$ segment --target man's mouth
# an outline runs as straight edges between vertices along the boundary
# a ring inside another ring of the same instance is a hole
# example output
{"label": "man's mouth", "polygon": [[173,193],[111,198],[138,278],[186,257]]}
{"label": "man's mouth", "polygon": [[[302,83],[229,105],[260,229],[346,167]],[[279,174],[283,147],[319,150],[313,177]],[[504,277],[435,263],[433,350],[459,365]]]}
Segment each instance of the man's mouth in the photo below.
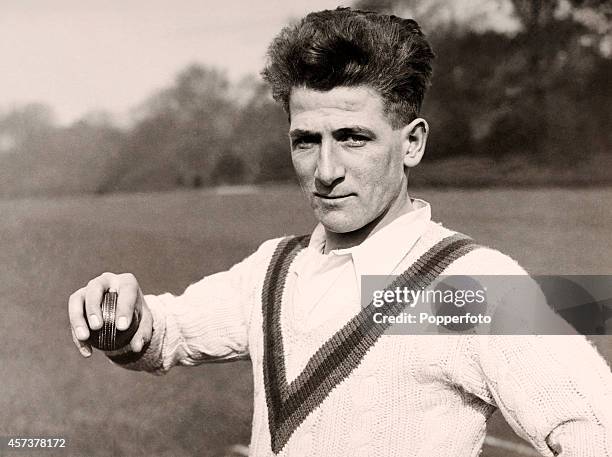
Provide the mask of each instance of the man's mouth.
{"label": "man's mouth", "polygon": [[337,194],[333,195],[329,194],[322,194],[317,192],[313,192],[315,196],[321,199],[328,200],[337,200],[353,196],[357,195],[353,193],[345,194]]}

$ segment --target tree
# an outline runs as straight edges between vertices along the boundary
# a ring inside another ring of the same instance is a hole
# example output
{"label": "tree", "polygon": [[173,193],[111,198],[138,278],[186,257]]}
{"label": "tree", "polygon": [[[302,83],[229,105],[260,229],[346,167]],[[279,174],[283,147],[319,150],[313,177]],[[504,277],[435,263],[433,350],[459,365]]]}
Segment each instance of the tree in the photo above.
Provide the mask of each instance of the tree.
{"label": "tree", "polygon": [[258,81],[251,81],[250,96],[239,112],[231,145],[231,149],[235,157],[239,157],[243,162],[246,182],[253,182],[285,181],[293,179],[294,175],[289,148],[288,132],[288,118],[278,104],[273,101],[268,87]]}
{"label": "tree", "polygon": [[172,86],[159,91],[139,107],[137,114],[137,120],[121,152],[121,170],[112,187],[124,188],[165,189],[178,185],[191,186],[211,185],[214,180],[214,171],[220,159],[226,154],[236,116],[236,108],[229,94],[229,83],[225,75],[216,69],[194,64],[189,66],[178,74]]}
{"label": "tree", "polygon": [[[424,113],[432,115],[432,146],[437,157],[460,154],[461,150],[502,157],[509,154],[526,154],[542,163],[565,166],[583,153],[584,149],[609,152],[605,145],[610,143],[609,128],[593,132],[593,125],[601,126],[609,115],[602,106],[610,106],[610,92],[594,84],[610,65],[610,55],[606,55],[602,44],[609,40],[611,47],[610,28],[610,2],[602,0],[499,0],[496,4],[506,8],[520,27],[513,33],[501,33],[490,26],[488,31],[476,26],[473,15],[465,15],[466,21],[460,24],[455,21],[456,15],[443,14],[455,2],[443,1],[425,2],[421,0],[358,0],[355,6],[403,15],[408,13],[423,25],[438,55],[434,69],[433,86],[425,100]],[[589,104],[595,90],[599,96],[599,102]],[[590,137],[576,135],[576,131],[593,133]]]}

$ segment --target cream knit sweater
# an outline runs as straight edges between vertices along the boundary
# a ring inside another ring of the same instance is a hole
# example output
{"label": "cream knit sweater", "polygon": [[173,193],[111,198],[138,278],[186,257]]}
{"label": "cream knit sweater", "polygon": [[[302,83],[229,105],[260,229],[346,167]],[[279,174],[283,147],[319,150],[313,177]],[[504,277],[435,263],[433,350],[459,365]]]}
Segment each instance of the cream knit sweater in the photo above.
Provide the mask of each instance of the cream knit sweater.
{"label": "cream knit sweater", "polygon": [[[295,313],[288,312],[293,285],[291,272],[308,251],[295,248],[296,256],[287,271],[288,282],[278,285],[279,314],[271,324],[261,305],[267,295],[262,290],[271,259],[282,239],[266,241],[255,253],[226,272],[214,274],[190,286],[183,295],[144,296],[154,316],[153,340],[141,356],[127,355],[113,360],[128,368],[162,374],[174,366],[251,357],[254,376],[254,411],[250,452],[252,456],[465,457],[478,455],[485,436],[485,422],[498,407],[512,428],[544,456],[581,457],[612,457],[612,376],[606,363],[583,336],[380,335],[372,340],[361,334],[345,337],[353,328],[341,319],[300,332],[301,322],[290,322]],[[459,258],[444,269],[444,274],[455,275],[527,274],[515,261],[497,251],[480,246]],[[394,271],[403,272],[431,247],[456,233],[428,220]],[[359,304],[350,300],[343,314],[349,317],[360,312]],[[349,349],[330,354],[343,340]],[[351,351],[357,347],[365,347],[360,356]]]}

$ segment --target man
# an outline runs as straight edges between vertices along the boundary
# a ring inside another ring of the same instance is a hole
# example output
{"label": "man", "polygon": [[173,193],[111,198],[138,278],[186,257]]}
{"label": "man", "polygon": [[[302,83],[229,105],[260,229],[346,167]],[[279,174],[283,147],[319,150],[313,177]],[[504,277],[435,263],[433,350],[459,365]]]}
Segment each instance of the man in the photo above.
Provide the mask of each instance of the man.
{"label": "man", "polygon": [[399,274],[407,284],[428,286],[440,272],[450,275],[526,275],[525,271],[513,260],[431,221],[428,203],[408,197],[408,173],[423,157],[428,134],[428,124],[418,114],[431,73],[432,50],[415,21],[341,8],[307,15],[299,24],[284,29],[269,47],[269,63],[262,73],[289,116],[292,160],[301,186],[319,222],[311,236],[268,240],[253,254],[229,270],[205,278],[187,288],[183,295],[143,295],[133,275],[105,273],[71,296],[68,309],[75,342],[84,356],[90,355],[88,328],[101,328],[100,300],[105,289],[118,291],[117,329],[127,328],[135,308],[142,313],[139,329],[128,347],[108,355],[115,362],[129,368],[162,374],[173,366],[251,357],[254,377],[254,411],[250,451],[253,456],[474,456],[483,443],[486,419],[499,407],[513,429],[545,456],[612,456],[611,377],[608,366],[583,337],[440,335],[390,335],[372,319],[372,307],[360,306],[360,277]]}

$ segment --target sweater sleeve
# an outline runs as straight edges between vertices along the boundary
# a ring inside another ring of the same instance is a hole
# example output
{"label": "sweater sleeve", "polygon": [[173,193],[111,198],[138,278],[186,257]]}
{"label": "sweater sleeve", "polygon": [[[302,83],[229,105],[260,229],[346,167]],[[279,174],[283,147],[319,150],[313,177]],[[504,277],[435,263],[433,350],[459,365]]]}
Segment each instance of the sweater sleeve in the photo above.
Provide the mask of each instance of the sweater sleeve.
{"label": "sweater sleeve", "polygon": [[[522,277],[520,291],[512,287],[515,281],[506,281],[505,287],[495,287],[497,294],[493,294],[490,312],[500,321],[493,335],[464,335],[459,343],[459,363],[454,372],[455,380],[464,389],[487,403],[498,407],[508,423],[519,436],[530,442],[541,455],[549,457],[612,457],[612,374],[607,363],[584,336],[569,333],[564,327],[568,325],[549,309],[539,287],[518,264],[500,253],[490,250],[471,253],[472,261],[460,260],[465,262],[463,270],[467,270],[466,266],[472,266],[470,273],[481,274],[484,267],[495,273]],[[549,335],[536,334],[543,330],[551,330]],[[524,333],[517,336],[516,329],[521,329]],[[550,324],[550,328],[544,328],[545,324]]]}
{"label": "sweater sleeve", "polygon": [[480,370],[492,403],[498,406],[507,421],[517,434],[530,442],[543,456],[580,457],[612,456],[612,375],[606,363],[583,335],[549,335],[545,336],[527,335],[477,337]]}
{"label": "sweater sleeve", "polygon": [[151,341],[140,354],[128,353],[116,355],[107,354],[111,361],[128,369],[148,371],[154,374],[163,374],[176,365],[192,366],[207,362],[220,362],[248,358],[248,330],[251,312],[255,300],[256,278],[266,267],[270,249],[275,245],[277,240],[270,240],[262,245],[259,250],[228,270],[208,276],[188,287],[181,296],[177,296],[167,293],[160,295],[145,295],[144,298],[153,316],[153,332]]}

